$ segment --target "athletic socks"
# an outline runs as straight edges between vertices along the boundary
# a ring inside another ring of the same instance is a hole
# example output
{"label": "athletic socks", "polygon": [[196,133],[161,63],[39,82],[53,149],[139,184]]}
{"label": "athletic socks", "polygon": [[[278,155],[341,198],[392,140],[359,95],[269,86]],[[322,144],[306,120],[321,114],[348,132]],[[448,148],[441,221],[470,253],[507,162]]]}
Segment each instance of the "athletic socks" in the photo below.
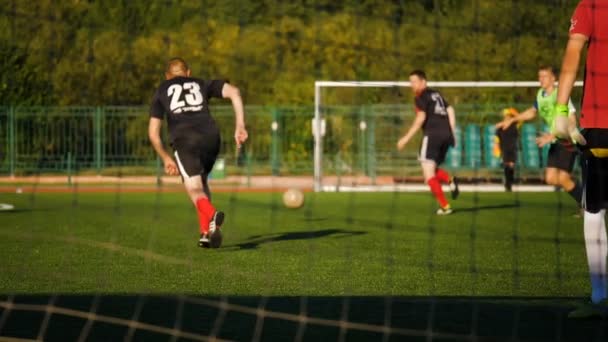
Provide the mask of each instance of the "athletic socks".
{"label": "athletic socks", "polygon": [[504,168],[505,184],[505,188],[507,191],[511,191],[512,190],[512,186],[514,182],[514,169],[513,167],[505,166]]}
{"label": "athletic socks", "polygon": [[592,286],[592,294],[591,299],[593,303],[598,303],[602,300],[608,298],[607,290],[608,284],[606,265],[606,260],[608,253],[608,241],[605,223],[605,209],[597,213],[592,213],[585,211],[584,216],[584,234],[587,258]]}
{"label": "athletic socks", "polygon": [[449,175],[445,170],[438,168],[437,167],[435,174],[435,178],[437,178],[440,183],[449,183],[450,179]]}
{"label": "athletic socks", "polygon": [[209,223],[214,214],[216,210],[210,202],[208,198],[200,197],[196,202],[196,207],[199,219],[200,231],[201,235],[207,233],[209,228]]}
{"label": "athletic socks", "polygon": [[430,179],[429,178],[428,184],[431,190],[431,191],[442,208],[446,208],[448,206],[448,202],[445,197],[439,180],[437,176]]}
{"label": "athletic socks", "polygon": [[579,182],[576,182],[574,187],[569,191],[566,192],[576,201],[579,206],[581,206],[582,200],[582,187]]}

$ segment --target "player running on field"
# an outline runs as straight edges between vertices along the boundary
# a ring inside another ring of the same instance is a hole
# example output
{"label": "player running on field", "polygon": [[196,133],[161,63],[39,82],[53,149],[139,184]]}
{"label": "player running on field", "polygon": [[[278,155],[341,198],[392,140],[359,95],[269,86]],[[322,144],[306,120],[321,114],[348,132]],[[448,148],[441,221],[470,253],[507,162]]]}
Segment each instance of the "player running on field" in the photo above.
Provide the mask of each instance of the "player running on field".
{"label": "player running on field", "polygon": [[[507,128],[503,128],[502,121],[496,125],[497,129],[495,134],[498,139],[499,151],[499,155],[502,160],[502,164],[504,171],[504,184],[506,192],[511,192],[515,177],[515,166],[517,161],[518,151],[519,125],[511,125]],[[515,108],[505,108],[502,112],[504,119],[513,117],[519,114]]]}
{"label": "player running on field", "polygon": [[[243,103],[238,89],[222,80],[204,80],[191,77],[191,72],[185,61],[180,58],[174,58],[168,61],[165,73],[166,79],[157,89],[151,104],[149,127],[149,138],[153,147],[163,161],[165,172],[170,175],[181,175],[187,192],[196,209],[199,218],[200,232],[199,246],[205,248],[221,246],[222,237],[220,229],[224,219],[224,213],[215,209],[211,202],[211,196],[207,178],[213,167],[220,149],[220,130],[209,112],[209,99],[214,98],[229,98],[232,103],[236,119],[235,137],[237,149],[248,137],[245,127]],[[175,160],[168,154],[163,146],[160,135],[162,120],[166,117],[168,125],[171,146],[173,147]]]}
{"label": "player running on field", "polygon": [[447,215],[452,213],[452,209],[445,197],[440,183],[449,184],[452,192],[452,199],[456,199],[459,193],[458,186],[455,178],[450,178],[449,174],[438,166],[445,160],[449,147],[455,145],[455,111],[438,91],[428,88],[424,71],[420,70],[411,71],[409,78],[412,90],[415,95],[415,107],[416,117],[409,130],[397,143],[397,148],[401,151],[417,132],[421,128],[424,134],[421,144],[419,156],[425,182],[428,186],[441,207],[437,211],[437,215]]}
{"label": "player running on field", "polygon": [[[571,176],[576,157],[576,152],[572,149],[568,149],[562,144],[558,142],[554,134],[550,133],[554,131],[555,119],[554,111],[557,101],[558,88],[555,86],[556,76],[553,67],[549,66],[541,66],[538,71],[538,77],[541,88],[537,91],[537,96],[534,106],[517,115],[507,118],[496,126],[506,129],[513,123],[533,120],[538,114],[545,122],[549,128],[549,132],[543,133],[536,141],[540,148],[550,143],[548,155],[547,166],[545,170],[545,182],[550,185],[559,186],[563,188],[576,202],[581,207],[582,188],[579,182]],[[568,110],[573,121],[576,120],[575,114],[576,109],[569,99]]]}

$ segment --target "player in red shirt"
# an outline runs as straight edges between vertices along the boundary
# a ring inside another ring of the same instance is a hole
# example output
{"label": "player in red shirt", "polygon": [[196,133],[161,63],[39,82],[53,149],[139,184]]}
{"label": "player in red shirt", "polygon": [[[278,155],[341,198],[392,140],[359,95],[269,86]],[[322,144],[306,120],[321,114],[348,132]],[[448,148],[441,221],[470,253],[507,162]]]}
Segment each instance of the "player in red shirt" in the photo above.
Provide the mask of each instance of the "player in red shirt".
{"label": "player in red shirt", "polygon": [[[605,213],[608,206],[608,0],[581,0],[578,5],[571,19],[568,41],[562,65],[556,111],[561,117],[561,124],[557,126],[557,137],[570,139],[578,144],[583,154],[584,190],[583,204],[585,209],[584,230],[587,256],[592,288],[591,302],[571,312],[570,317],[608,316],[608,278],[606,264],[608,253],[608,241],[605,222]],[[573,125],[567,125],[567,102],[577,75],[581,54],[585,46],[587,46],[587,55],[580,125],[582,129],[582,133]]]}
{"label": "player in red shirt", "polygon": [[453,199],[457,198],[459,193],[458,184],[455,178],[451,178],[447,172],[439,167],[446,157],[449,147],[455,145],[455,112],[453,108],[438,91],[427,87],[426,74],[421,70],[411,71],[409,79],[415,96],[415,105],[416,117],[409,130],[397,143],[397,147],[400,151],[421,128],[424,134],[421,144],[419,156],[425,182],[429,185],[431,191],[440,205],[436,215],[448,215],[452,213],[452,209],[443,193],[441,183],[449,184]]}
{"label": "player in red shirt", "polygon": [[[191,77],[191,70],[182,58],[172,58],[167,64],[165,75],[166,80],[160,84],[153,98],[150,110],[149,138],[153,147],[163,161],[165,172],[170,175],[181,175],[187,192],[198,214],[200,229],[199,246],[205,248],[221,246],[222,238],[220,227],[224,220],[224,213],[215,209],[211,202],[211,196],[207,181],[208,176],[212,169],[220,149],[220,131],[209,110],[209,99],[214,98],[227,98],[231,100],[235,114],[235,141],[238,148],[248,137],[245,126],[243,105],[239,89],[222,80],[207,80]],[[168,125],[170,141],[174,151],[173,157],[166,152],[161,140],[160,133],[162,122],[165,117]]]}

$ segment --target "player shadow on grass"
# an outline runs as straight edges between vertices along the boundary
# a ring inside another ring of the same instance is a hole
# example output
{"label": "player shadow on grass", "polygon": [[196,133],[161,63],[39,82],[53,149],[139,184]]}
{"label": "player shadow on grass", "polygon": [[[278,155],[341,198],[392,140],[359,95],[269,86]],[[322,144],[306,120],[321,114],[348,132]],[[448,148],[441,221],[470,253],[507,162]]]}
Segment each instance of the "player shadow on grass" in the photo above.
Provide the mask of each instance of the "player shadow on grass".
{"label": "player shadow on grass", "polygon": [[248,240],[244,242],[223,247],[222,250],[232,250],[257,249],[262,244],[285,241],[315,239],[329,237],[342,238],[365,234],[368,233],[361,231],[354,231],[339,229],[323,229],[325,230],[307,231],[287,232],[262,235],[258,235],[250,236]]}

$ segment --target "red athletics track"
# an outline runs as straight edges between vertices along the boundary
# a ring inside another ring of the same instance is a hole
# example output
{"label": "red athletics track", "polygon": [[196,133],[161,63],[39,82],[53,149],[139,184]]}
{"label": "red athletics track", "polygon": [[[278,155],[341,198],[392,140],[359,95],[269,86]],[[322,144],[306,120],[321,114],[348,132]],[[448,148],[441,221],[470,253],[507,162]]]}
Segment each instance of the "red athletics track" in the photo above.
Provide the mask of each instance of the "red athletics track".
{"label": "red athletics track", "polygon": [[[170,193],[180,193],[185,191],[182,187],[168,186],[157,187],[152,185],[148,186],[90,186],[86,185],[68,186],[50,186],[44,185],[36,186],[28,185],[24,186],[6,185],[0,185],[0,193],[19,193],[23,194],[30,193],[70,193],[74,192],[83,193],[114,193],[118,192],[127,193],[153,193],[157,192]],[[244,187],[236,186],[232,187],[218,186],[216,187],[212,185],[211,188],[213,193],[245,192],[254,193],[285,192],[289,188],[277,187],[272,188],[258,187]],[[312,188],[301,188],[302,191],[307,192],[312,191]]]}
{"label": "red athletics track", "polygon": [[[85,176],[81,175],[69,177],[62,175],[56,176],[48,175],[41,176],[11,177],[0,177],[0,193],[68,193],[72,192],[93,193],[129,192],[136,193],[171,192],[184,192],[181,177],[164,176],[160,178],[162,186],[157,186],[157,176],[125,176],[121,177],[109,176]],[[306,191],[311,191],[313,187],[313,176],[229,176],[222,179],[210,179],[210,185],[213,192],[282,192],[289,188],[296,188]],[[361,185],[369,185],[372,181],[367,177],[357,177],[353,176],[341,177],[339,181],[336,177],[329,176],[324,178],[324,184]],[[392,177],[378,177],[375,184],[392,184]]]}

